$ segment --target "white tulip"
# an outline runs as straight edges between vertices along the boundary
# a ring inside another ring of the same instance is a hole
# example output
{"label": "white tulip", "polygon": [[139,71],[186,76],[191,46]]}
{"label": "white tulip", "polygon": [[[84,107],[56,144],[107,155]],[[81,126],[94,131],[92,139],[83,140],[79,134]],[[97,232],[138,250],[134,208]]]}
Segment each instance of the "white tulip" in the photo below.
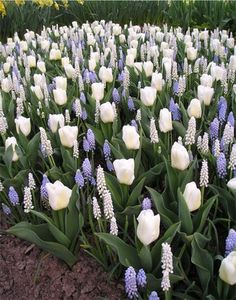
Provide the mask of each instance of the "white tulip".
{"label": "white tulip", "polygon": [[78,131],[78,127],[76,126],[72,126],[66,125],[68,126],[61,127],[58,131],[60,139],[62,145],[66,147],[71,148],[74,146],[74,143],[77,139]]}
{"label": "white tulip", "polygon": [[119,37],[119,41],[122,45],[126,40],[126,38],[124,34],[120,34]]}
{"label": "white tulip", "polygon": [[212,100],[214,92],[214,89],[207,86],[200,85],[198,86],[197,95],[198,98],[202,103],[203,101],[206,106],[209,106]]}
{"label": "white tulip", "polygon": [[67,79],[66,77],[58,76],[54,78],[56,86],[56,89],[62,89],[66,91],[67,89]]}
{"label": "white tulip", "polygon": [[201,193],[200,189],[198,189],[195,182],[194,181],[187,184],[186,183],[185,189],[183,195],[183,196],[185,199],[187,205],[190,212],[197,210],[200,207],[201,203]]}
{"label": "white tulip", "polygon": [[191,61],[195,60],[197,57],[197,49],[196,49],[193,47],[188,47],[187,50],[187,58]]}
{"label": "white tulip", "polygon": [[95,59],[92,58],[88,60],[89,68],[90,71],[94,71],[96,67],[97,63]]}
{"label": "white tulip", "polygon": [[172,123],[172,119],[171,112],[166,108],[164,108],[160,110],[159,119],[159,125],[160,131],[165,133],[172,130],[173,128]]}
{"label": "white tulip", "polygon": [[89,33],[88,35],[87,33],[87,45],[92,46],[95,44],[96,40],[93,35],[94,34]]}
{"label": "white tulip", "polygon": [[113,163],[113,164],[118,181],[122,184],[131,185],[133,182],[135,178],[134,173],[134,159],[116,159]]}
{"label": "white tulip", "polygon": [[65,65],[70,64],[70,60],[69,57],[62,57],[61,60],[61,64],[64,69],[64,67]]}
{"label": "white tulip", "polygon": [[38,86],[31,86],[31,90],[34,94],[35,92],[35,94],[38,99],[39,100],[43,100],[44,96],[40,86],[36,85]]}
{"label": "white tulip", "polygon": [[208,87],[212,87],[213,81],[213,80],[212,76],[207,74],[203,74],[200,78],[200,81],[201,85]]}
{"label": "white tulip", "polygon": [[9,93],[11,90],[11,83],[9,79],[7,78],[3,78],[1,82],[1,88],[5,93]]}
{"label": "white tulip", "polygon": [[236,177],[235,177],[231,179],[230,179],[227,184],[228,188],[233,191],[236,191]]}
{"label": "white tulip", "polygon": [[12,145],[13,153],[12,161],[16,161],[20,158],[19,157],[16,152],[15,148],[17,144],[16,138],[14,137],[8,137],[5,142],[5,151],[7,150],[10,145]]}
{"label": "white tulip", "polygon": [[41,74],[34,74],[34,76],[33,76],[35,87],[37,85],[41,87],[43,82],[43,79],[41,78],[43,78]]}
{"label": "white tulip", "polygon": [[188,115],[191,119],[192,116],[196,118],[197,120],[197,118],[201,118],[202,114],[201,104],[200,100],[199,100],[195,98],[193,99],[192,99],[187,109]]}
{"label": "white tulip", "polygon": [[138,40],[132,40],[130,43],[130,47],[133,48],[137,49],[138,45]]}
{"label": "white tulip", "polygon": [[141,62],[135,62],[134,65],[135,69],[135,73],[138,75],[140,71],[141,74],[143,67],[143,63]]}
{"label": "white tulip", "polygon": [[49,114],[48,123],[48,125],[50,129],[53,133],[57,132],[59,126],[60,127],[64,127],[65,119],[63,114]]}
{"label": "white tulip", "polygon": [[115,26],[114,24],[112,30],[114,35],[116,36],[121,34],[122,29],[120,25],[119,24],[115,24]]}
{"label": "white tulip", "polygon": [[37,64],[37,68],[43,73],[47,72],[46,71],[46,67],[45,62],[41,61],[38,61]]}
{"label": "white tulip", "polygon": [[92,89],[92,97],[97,101],[99,101],[103,99],[104,97],[104,88],[105,88],[103,83],[97,82],[96,83],[92,83],[91,87]]}
{"label": "white tulip", "polygon": [[128,66],[133,66],[134,64],[135,56],[134,58],[133,54],[130,54],[126,56],[126,60],[125,64]]}
{"label": "white tulip", "polygon": [[3,69],[4,73],[9,73],[11,66],[12,65],[8,62],[5,62],[3,65]]}
{"label": "white tulip", "polygon": [[223,81],[226,75],[226,69],[223,68],[214,64],[212,64],[211,69],[211,75],[213,78],[213,80],[220,81],[218,80]]}
{"label": "white tulip", "polygon": [[156,72],[152,74],[151,86],[157,90],[158,92],[162,91],[163,86],[165,82],[164,81],[162,77],[162,73],[156,73]]}
{"label": "white tulip", "polygon": [[109,123],[113,122],[115,117],[114,110],[111,103],[109,102],[107,102],[100,105],[100,117],[103,123]]}
{"label": "white tulip", "polygon": [[187,169],[190,163],[189,155],[186,148],[184,146],[177,142],[175,142],[172,147],[171,150],[171,166],[179,170],[183,170]]}
{"label": "white tulip", "polygon": [[51,49],[49,55],[49,60],[60,60],[61,58],[61,51],[58,49]]}
{"label": "white tulip", "polygon": [[219,275],[221,279],[225,282],[230,285],[235,285],[236,283],[236,251],[232,251],[229,255],[222,260],[221,265],[219,271]]}
{"label": "white tulip", "polygon": [[26,118],[22,116],[19,116],[19,117],[15,119],[16,129],[17,133],[19,134],[20,130],[23,134],[23,135],[28,136],[30,134],[31,130],[31,123],[30,118]]}
{"label": "white tulip", "polygon": [[157,93],[156,89],[152,87],[147,86],[143,88],[140,91],[140,98],[142,102],[145,106],[152,106],[154,104],[156,97],[156,93]]}
{"label": "white tulip", "polygon": [[36,60],[35,56],[31,55],[30,55],[28,56],[27,57],[27,63],[30,68],[32,68],[36,67]]}
{"label": "white tulip", "polygon": [[52,209],[56,211],[56,210],[60,210],[66,208],[68,205],[72,194],[72,190],[67,187],[59,181],[57,181],[52,184],[53,183],[46,183],[46,188],[48,195],[49,203]]}
{"label": "white tulip", "polygon": [[54,101],[59,105],[64,105],[67,101],[67,95],[65,90],[61,89],[54,89],[53,91]]}
{"label": "white tulip", "polygon": [[135,48],[129,48],[131,49],[127,49],[127,55],[133,55],[133,56],[135,60],[137,56],[137,49]]}
{"label": "white tulip", "polygon": [[28,50],[28,45],[26,41],[21,41],[19,42],[20,48],[21,50],[25,52]]}
{"label": "white tulip", "polygon": [[113,80],[112,68],[107,68],[103,66],[102,66],[99,71],[99,78],[100,78],[102,82],[112,82]]}
{"label": "white tulip", "polygon": [[150,61],[145,62],[143,64],[143,68],[146,75],[148,77],[152,76],[153,72],[153,63]]}
{"label": "white tulip", "polygon": [[65,64],[64,67],[65,72],[67,77],[68,78],[70,79],[74,77],[75,73],[75,70],[71,64]]}
{"label": "white tulip", "polygon": [[135,127],[130,125],[124,125],[122,129],[122,138],[128,150],[129,149],[139,149],[140,145],[140,137],[138,133],[137,132]]}
{"label": "white tulip", "polygon": [[50,43],[50,41],[48,40],[42,40],[41,43],[41,49],[46,51],[47,53],[49,51]]}
{"label": "white tulip", "polygon": [[147,246],[157,239],[158,239],[160,232],[160,216],[159,214],[155,215],[151,209],[146,209],[148,210],[142,210],[137,219],[138,221],[137,232],[137,236],[142,243],[143,245]]}

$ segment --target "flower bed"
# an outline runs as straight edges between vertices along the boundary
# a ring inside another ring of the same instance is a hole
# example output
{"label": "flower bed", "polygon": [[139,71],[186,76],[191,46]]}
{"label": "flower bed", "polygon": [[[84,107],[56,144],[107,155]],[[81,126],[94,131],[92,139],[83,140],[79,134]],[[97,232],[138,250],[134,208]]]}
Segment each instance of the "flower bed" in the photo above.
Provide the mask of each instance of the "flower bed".
{"label": "flower bed", "polygon": [[235,73],[236,67],[235,42],[232,34],[226,31],[189,30],[184,34],[180,28],[157,27],[146,24],[142,27],[97,22],[86,23],[79,27],[76,21],[70,26],[46,28],[39,35],[29,30],[21,41],[17,34],[5,44],[0,44],[1,80],[0,121],[1,144],[0,151],[0,188],[2,208],[12,226],[6,231],[36,245],[63,260],[71,267],[75,264],[78,249],[82,248],[91,255],[107,270],[117,277],[125,275],[125,289],[129,299],[165,299],[234,299],[236,278],[235,248],[236,244],[236,214],[235,185],[236,149],[234,136],[235,126]]}

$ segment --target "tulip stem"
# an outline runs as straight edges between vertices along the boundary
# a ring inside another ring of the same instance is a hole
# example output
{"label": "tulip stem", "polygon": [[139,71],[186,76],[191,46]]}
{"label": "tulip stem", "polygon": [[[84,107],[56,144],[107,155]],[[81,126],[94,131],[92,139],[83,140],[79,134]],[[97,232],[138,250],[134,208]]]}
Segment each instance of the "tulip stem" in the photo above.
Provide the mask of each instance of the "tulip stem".
{"label": "tulip stem", "polygon": [[65,226],[64,222],[65,224],[64,219],[64,214],[65,210],[63,209],[59,210],[58,211],[58,215],[60,230],[64,233],[65,231],[65,229],[64,226],[65,228],[64,224]]}
{"label": "tulip stem", "polygon": [[204,196],[205,186],[202,186],[201,189],[201,206],[203,206]]}

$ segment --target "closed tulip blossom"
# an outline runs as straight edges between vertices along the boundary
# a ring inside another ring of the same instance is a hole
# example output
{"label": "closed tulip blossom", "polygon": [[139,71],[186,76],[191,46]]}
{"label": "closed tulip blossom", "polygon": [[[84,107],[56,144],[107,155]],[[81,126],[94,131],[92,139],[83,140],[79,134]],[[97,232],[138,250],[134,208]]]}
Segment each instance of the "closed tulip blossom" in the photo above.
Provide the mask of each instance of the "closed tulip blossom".
{"label": "closed tulip blossom", "polygon": [[57,181],[52,184],[53,183],[46,183],[46,188],[48,195],[49,203],[52,209],[55,210],[60,210],[67,207],[69,203],[70,198],[72,194],[72,190],[67,187],[62,183],[59,181]]}

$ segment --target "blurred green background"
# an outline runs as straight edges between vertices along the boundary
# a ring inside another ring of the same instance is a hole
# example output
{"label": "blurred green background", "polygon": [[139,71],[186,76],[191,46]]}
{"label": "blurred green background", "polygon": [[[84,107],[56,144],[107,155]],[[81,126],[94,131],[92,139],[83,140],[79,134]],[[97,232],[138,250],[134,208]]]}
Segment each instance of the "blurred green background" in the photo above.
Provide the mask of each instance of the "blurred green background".
{"label": "blurred green background", "polygon": [[111,20],[121,24],[129,23],[131,21],[135,24],[142,24],[146,22],[153,24],[161,25],[164,23],[175,26],[181,26],[185,30],[189,27],[207,28],[212,29],[218,27],[221,29],[226,28],[236,33],[236,1],[142,1],[85,1],[83,5],[79,4],[78,1],[57,1],[37,0],[41,3],[46,2],[53,2],[53,6],[45,6],[41,7],[33,1],[25,1],[24,5],[16,5],[23,0],[9,1],[0,0],[6,7],[6,16],[0,16],[0,38],[3,42],[16,31],[22,36],[27,29],[39,32],[42,29],[43,25],[48,26],[55,24],[64,25],[71,24],[72,21],[77,20],[80,24],[84,22],[104,19],[107,21]]}

